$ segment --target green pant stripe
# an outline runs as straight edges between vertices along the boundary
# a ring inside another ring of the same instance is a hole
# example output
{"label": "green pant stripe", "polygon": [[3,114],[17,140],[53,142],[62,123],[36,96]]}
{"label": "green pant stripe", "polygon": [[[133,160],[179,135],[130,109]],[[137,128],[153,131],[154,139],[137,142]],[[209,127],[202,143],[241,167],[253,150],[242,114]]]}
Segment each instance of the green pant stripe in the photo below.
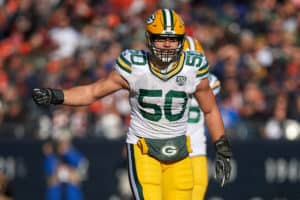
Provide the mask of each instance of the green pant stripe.
{"label": "green pant stripe", "polygon": [[134,196],[136,200],[144,200],[143,194],[142,187],[138,179],[136,167],[135,163],[134,150],[134,145],[132,144],[127,144],[128,158],[128,163],[129,177],[131,188],[133,192]]}

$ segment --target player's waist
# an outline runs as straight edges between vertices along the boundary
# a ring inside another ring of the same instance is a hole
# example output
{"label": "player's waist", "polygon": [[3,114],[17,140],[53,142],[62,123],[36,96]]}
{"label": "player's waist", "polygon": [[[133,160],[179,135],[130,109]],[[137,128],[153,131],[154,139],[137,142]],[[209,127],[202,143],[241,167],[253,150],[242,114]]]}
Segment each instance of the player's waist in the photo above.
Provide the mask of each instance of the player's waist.
{"label": "player's waist", "polygon": [[127,143],[136,144],[139,139],[141,138],[158,139],[167,139],[176,137],[184,135],[186,135],[186,132],[178,133],[176,134],[172,133],[168,134],[156,133],[149,133],[132,131],[128,130],[130,131],[127,134]]}

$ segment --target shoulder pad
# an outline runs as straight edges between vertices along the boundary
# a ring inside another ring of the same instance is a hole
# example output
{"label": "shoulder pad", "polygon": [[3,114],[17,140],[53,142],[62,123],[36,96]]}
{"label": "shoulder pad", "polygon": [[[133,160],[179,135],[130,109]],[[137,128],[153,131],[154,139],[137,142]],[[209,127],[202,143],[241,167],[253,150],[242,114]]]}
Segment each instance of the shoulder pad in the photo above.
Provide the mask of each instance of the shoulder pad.
{"label": "shoulder pad", "polygon": [[207,76],[208,74],[209,65],[207,61],[205,56],[196,51],[187,51],[185,52],[186,56],[186,60],[185,63],[188,67],[189,66],[197,68],[197,77],[203,78]]}
{"label": "shoulder pad", "polygon": [[133,68],[133,66],[139,66],[137,67],[146,66],[147,60],[147,56],[145,51],[141,50],[139,50],[127,49],[120,54],[116,61],[116,67],[119,72],[121,71],[121,72],[123,71],[130,74],[132,72]]}
{"label": "shoulder pad", "polygon": [[122,70],[128,73],[131,73],[132,71],[132,63],[130,61],[130,50],[127,49],[121,53],[117,59],[116,62],[117,67]]}

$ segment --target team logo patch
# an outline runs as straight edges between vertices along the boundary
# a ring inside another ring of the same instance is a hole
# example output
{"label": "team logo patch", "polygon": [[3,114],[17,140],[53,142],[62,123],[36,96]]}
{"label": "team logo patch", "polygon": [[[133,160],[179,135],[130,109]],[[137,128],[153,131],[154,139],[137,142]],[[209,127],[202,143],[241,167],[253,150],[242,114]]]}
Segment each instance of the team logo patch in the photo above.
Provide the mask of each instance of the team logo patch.
{"label": "team logo patch", "polygon": [[146,23],[149,24],[153,23],[154,19],[155,19],[155,15],[153,14],[148,18]]}
{"label": "team logo patch", "polygon": [[185,85],[187,78],[186,76],[177,76],[176,79],[176,83],[180,86],[181,86]]}
{"label": "team logo patch", "polygon": [[174,145],[168,144],[166,145],[161,148],[161,153],[166,156],[170,157],[176,155],[178,151],[176,146]]}

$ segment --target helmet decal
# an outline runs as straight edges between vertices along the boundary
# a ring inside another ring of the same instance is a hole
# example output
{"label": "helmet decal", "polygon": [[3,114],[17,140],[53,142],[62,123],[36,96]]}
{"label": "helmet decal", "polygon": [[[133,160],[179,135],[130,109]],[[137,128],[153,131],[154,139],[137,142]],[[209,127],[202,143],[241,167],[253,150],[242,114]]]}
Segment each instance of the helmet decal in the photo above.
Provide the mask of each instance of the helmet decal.
{"label": "helmet decal", "polygon": [[149,24],[153,23],[155,19],[155,14],[153,14],[148,18],[146,23]]}
{"label": "helmet decal", "polygon": [[163,11],[162,9],[163,13],[164,29],[164,33],[173,33],[174,31],[174,23],[173,14],[171,10],[169,9],[163,9]]}

